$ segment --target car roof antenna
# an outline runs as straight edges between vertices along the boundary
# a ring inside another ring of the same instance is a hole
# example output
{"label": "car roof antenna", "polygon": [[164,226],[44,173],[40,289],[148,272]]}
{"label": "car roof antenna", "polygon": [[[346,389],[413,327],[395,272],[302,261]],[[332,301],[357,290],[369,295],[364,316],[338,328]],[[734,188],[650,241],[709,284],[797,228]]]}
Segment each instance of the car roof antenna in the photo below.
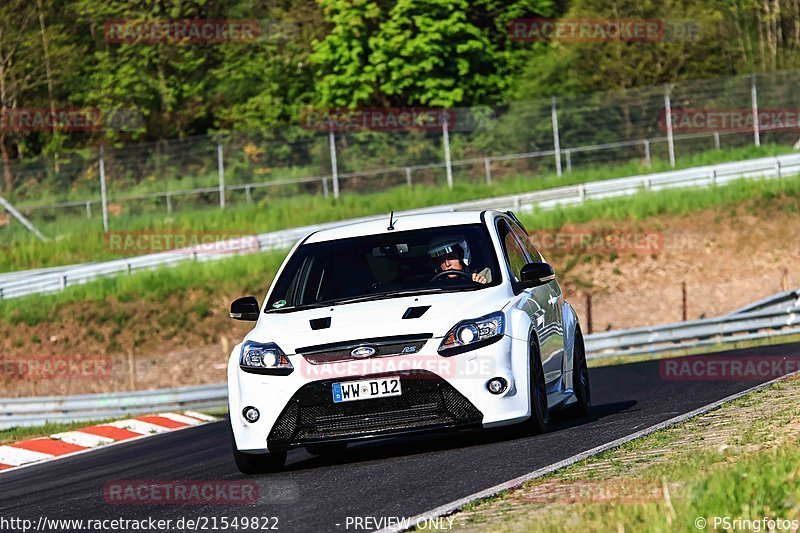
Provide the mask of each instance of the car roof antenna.
{"label": "car roof antenna", "polygon": [[390,214],[390,218],[389,225],[387,229],[388,230],[390,231],[395,229],[394,226],[393,215],[393,211],[391,211]]}

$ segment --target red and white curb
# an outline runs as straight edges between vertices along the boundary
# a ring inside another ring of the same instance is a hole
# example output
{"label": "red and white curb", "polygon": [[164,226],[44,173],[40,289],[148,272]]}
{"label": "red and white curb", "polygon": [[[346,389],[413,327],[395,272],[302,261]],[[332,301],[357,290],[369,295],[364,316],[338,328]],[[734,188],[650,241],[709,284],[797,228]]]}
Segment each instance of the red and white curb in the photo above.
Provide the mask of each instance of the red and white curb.
{"label": "red and white curb", "polygon": [[186,411],[182,413],[169,412],[143,416],[99,425],[94,425],[76,430],[53,434],[48,437],[37,438],[0,446],[0,471],[5,471],[17,467],[95,448],[127,440],[186,428],[218,420],[214,417],[193,411]]}

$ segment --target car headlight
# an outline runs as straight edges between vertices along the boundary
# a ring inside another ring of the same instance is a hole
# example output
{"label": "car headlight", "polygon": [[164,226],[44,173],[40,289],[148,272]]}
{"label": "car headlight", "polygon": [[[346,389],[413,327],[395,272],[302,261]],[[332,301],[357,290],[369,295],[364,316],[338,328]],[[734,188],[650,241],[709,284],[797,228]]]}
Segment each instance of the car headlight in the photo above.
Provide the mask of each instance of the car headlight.
{"label": "car headlight", "polygon": [[445,336],[438,350],[441,355],[454,355],[488,345],[499,340],[505,332],[504,323],[504,316],[502,312],[497,312],[480,318],[462,321],[455,325]]}
{"label": "car headlight", "polygon": [[240,357],[240,368],[244,371],[249,373],[281,375],[289,375],[293,370],[293,366],[282,350],[275,343],[261,343],[250,341],[246,341],[242,347]]}

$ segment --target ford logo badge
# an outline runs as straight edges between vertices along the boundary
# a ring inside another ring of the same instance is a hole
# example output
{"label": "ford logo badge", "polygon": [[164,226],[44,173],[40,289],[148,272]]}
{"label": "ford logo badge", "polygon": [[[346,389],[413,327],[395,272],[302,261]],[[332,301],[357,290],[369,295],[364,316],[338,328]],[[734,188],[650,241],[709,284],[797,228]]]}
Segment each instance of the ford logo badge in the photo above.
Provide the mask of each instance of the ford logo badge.
{"label": "ford logo badge", "polygon": [[351,352],[351,356],[355,358],[367,358],[372,356],[376,353],[376,349],[372,347],[368,346],[363,346],[355,348]]}

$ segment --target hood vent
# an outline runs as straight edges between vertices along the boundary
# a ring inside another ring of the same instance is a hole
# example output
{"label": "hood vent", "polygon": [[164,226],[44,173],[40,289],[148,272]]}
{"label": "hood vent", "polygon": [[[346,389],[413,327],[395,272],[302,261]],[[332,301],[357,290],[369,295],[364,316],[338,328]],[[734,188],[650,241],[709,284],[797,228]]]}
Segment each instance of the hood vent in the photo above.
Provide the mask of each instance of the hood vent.
{"label": "hood vent", "polygon": [[401,318],[406,319],[414,319],[419,318],[424,315],[427,310],[432,306],[429,305],[427,306],[409,307]]}
{"label": "hood vent", "polygon": [[331,324],[331,317],[324,317],[326,318],[312,319],[309,321],[312,330],[317,330],[330,328]]}

